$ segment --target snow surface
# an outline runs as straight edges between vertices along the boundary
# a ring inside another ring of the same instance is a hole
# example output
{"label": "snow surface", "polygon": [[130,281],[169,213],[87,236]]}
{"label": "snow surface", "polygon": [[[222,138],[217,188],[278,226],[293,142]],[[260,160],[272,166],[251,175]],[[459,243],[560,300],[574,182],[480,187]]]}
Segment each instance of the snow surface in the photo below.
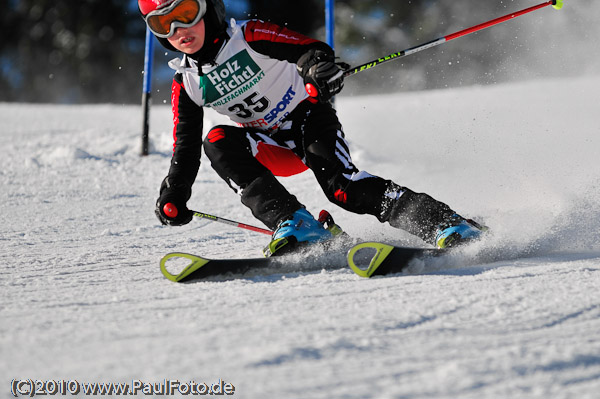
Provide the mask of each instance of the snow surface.
{"label": "snow surface", "polygon": [[[169,379],[212,383],[221,379],[234,385],[237,398],[600,398],[600,119],[598,98],[600,76],[370,97],[339,97],[337,105],[358,166],[444,201],[463,214],[480,219],[493,229],[489,239],[446,262],[413,265],[407,274],[362,280],[349,270],[306,265],[306,270],[186,284],[171,283],[160,274],[158,260],[169,251],[187,251],[212,257],[257,256],[269,237],[216,223],[197,221],[178,228],[160,226],[152,213],[159,185],[168,168],[171,148],[170,108],[156,105],[152,110],[152,155],[140,158],[141,109],[137,106],[75,106],[0,104],[1,259],[3,271],[0,281],[0,393],[7,398],[12,378],[75,380],[82,382],[157,382]],[[352,215],[328,203],[310,173],[282,180],[314,212],[327,208],[351,235],[416,245],[421,242],[368,216]],[[204,160],[189,207],[254,225],[256,221]],[[497,247],[507,248],[505,259],[488,264],[469,263],[468,252]],[[207,125],[224,121],[211,113]]]}

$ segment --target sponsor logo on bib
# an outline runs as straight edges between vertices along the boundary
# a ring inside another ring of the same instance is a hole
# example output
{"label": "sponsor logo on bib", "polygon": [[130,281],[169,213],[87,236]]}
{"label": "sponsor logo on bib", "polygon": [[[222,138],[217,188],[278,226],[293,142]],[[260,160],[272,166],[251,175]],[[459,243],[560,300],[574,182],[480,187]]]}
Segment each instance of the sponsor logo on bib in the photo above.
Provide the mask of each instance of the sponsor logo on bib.
{"label": "sponsor logo on bib", "polygon": [[254,61],[250,56],[246,50],[243,50],[213,70],[200,77],[200,86],[203,90],[205,103],[215,106],[224,104],[236,98],[258,83],[265,75],[258,65]]}

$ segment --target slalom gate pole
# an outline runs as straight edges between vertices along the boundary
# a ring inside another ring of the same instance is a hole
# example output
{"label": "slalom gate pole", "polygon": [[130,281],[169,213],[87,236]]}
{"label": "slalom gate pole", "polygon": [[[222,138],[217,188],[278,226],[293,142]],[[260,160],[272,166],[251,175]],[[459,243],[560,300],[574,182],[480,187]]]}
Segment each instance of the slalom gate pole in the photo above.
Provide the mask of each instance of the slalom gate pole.
{"label": "slalom gate pole", "polygon": [[149,151],[149,113],[151,101],[152,66],[153,62],[153,43],[154,37],[150,30],[146,28],[145,50],[144,65],[144,70],[143,91],[142,96],[143,118],[142,148],[141,153],[142,157],[148,155]]}
{"label": "slalom gate pole", "polygon": [[[274,233],[267,229],[262,228],[250,225],[220,217],[192,210],[193,216],[199,218],[221,223],[244,229],[261,233],[271,235]],[[163,212],[169,217],[176,218],[178,211],[175,205],[171,203],[166,203],[163,208]]]}
{"label": "slalom gate pole", "polygon": [[335,48],[335,39],[334,41],[335,33],[334,13],[335,8],[335,4],[334,0],[325,0],[325,15],[326,37],[326,41],[329,46],[333,49]]}
{"label": "slalom gate pole", "polygon": [[564,0],[551,0],[540,4],[515,12],[506,15],[480,24],[457,32],[399,52],[390,54],[386,56],[355,67],[351,68],[344,73],[342,77],[347,77],[366,70],[386,62],[410,55],[442,44],[447,42],[487,28],[515,18],[534,11],[551,5],[557,10],[562,8]]}

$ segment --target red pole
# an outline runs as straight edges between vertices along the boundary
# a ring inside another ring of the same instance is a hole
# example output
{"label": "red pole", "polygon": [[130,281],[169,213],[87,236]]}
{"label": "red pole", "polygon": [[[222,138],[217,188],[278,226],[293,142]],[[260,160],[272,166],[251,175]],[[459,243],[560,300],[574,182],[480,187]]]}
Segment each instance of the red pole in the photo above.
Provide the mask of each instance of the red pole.
{"label": "red pole", "polygon": [[476,32],[501,23],[525,14],[554,4],[554,1],[551,0],[544,3],[521,10],[489,21],[460,31],[443,37],[448,41]]}
{"label": "red pole", "polygon": [[272,231],[259,227],[249,225],[235,221],[216,216],[196,211],[192,211],[194,216],[200,218],[222,223],[230,225],[236,227],[257,232],[269,235],[271,235],[274,233]]}
{"label": "red pole", "polygon": [[551,0],[545,2],[489,21],[448,35],[408,49],[382,57],[376,60],[351,68],[345,72],[343,76],[347,77],[371,68],[383,63],[419,52],[426,49],[437,46],[451,40],[470,34],[515,18],[522,15],[551,5],[558,10],[562,7],[563,0]]}
{"label": "red pole", "polygon": [[[236,221],[192,210],[193,216],[196,217],[212,221],[230,225],[236,227],[261,233],[271,235],[274,233],[267,229],[246,224]],[[163,208],[164,213],[169,217],[173,218],[177,216],[178,210],[175,205],[171,203],[166,203]]]}

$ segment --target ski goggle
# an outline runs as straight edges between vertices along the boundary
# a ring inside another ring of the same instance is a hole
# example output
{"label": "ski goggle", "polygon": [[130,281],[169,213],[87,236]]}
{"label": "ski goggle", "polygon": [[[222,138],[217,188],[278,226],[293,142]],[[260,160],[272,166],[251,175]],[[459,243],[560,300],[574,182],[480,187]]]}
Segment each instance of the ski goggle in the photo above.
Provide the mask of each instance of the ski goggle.
{"label": "ski goggle", "polygon": [[145,16],[145,20],[149,29],[158,37],[163,38],[171,37],[174,33],[176,28],[181,27],[187,28],[193,26],[203,18],[206,12],[206,0],[175,0],[166,7],[155,10],[149,13]]}

